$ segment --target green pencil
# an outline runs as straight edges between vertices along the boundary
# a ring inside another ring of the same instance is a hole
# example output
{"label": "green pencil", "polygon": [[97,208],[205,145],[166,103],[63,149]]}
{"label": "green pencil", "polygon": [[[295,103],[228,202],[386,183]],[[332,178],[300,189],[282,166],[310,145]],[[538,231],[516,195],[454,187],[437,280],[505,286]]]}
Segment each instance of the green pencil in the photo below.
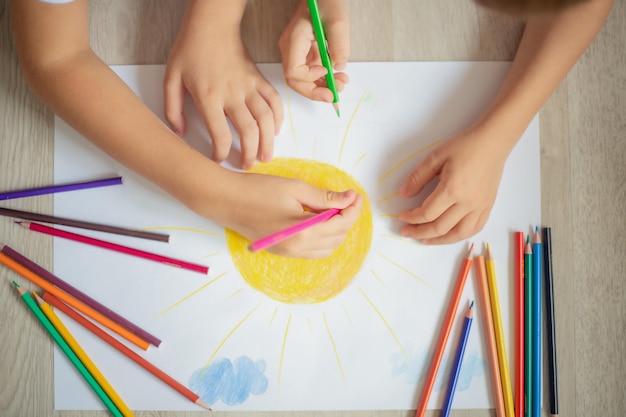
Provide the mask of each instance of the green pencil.
{"label": "green pencil", "polygon": [[525,315],[525,344],[524,348],[525,354],[525,373],[524,380],[526,400],[525,403],[525,417],[530,417],[532,414],[532,342],[532,284],[533,279],[532,274],[532,250],[529,235],[526,240],[524,259]]}
{"label": "green pencil", "polygon": [[122,413],[118,409],[84,365],[76,355],[42,311],[38,305],[29,293],[21,289],[14,280],[13,283],[25,303],[30,309],[55,341],[63,352],[80,373],[109,410],[115,417],[123,417]]}
{"label": "green pencil", "polygon": [[327,47],[327,42],[320,15],[318,5],[316,0],[308,0],[308,4],[315,36],[317,42],[322,63],[327,70],[325,77],[328,87],[333,94],[333,105],[338,117],[340,116],[339,105],[339,98],[334,76],[332,64]]}

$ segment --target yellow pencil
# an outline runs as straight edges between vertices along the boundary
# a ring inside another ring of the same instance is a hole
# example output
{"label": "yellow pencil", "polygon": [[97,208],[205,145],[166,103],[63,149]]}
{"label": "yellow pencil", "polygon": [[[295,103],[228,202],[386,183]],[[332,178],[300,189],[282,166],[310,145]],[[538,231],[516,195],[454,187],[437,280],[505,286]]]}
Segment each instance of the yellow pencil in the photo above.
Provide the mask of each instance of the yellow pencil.
{"label": "yellow pencil", "polygon": [[134,417],[133,413],[105,378],[93,362],[81,347],[53,310],[50,305],[46,302],[34,292],[33,294],[41,309],[46,316],[57,330],[62,337],[98,383],[103,390],[119,410],[124,417]]}
{"label": "yellow pencil", "polygon": [[498,292],[494,261],[490,249],[489,244],[487,244],[487,253],[485,259],[485,263],[487,275],[494,326],[498,356],[505,410],[506,417],[515,417],[511,382],[506,352],[506,348]]}

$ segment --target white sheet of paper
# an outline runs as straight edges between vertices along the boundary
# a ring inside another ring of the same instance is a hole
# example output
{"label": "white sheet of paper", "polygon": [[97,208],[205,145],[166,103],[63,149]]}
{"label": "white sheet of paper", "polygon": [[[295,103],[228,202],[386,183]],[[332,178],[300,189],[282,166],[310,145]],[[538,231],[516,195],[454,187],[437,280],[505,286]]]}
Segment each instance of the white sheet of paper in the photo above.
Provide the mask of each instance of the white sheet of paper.
{"label": "white sheet of paper", "polygon": [[[328,301],[304,305],[281,303],[250,287],[236,271],[226,244],[223,228],[199,216],[155,186],[108,157],[59,119],[55,123],[55,184],[122,175],[124,185],[54,195],[54,215],[134,228],[164,227],[193,229],[209,233],[178,229],[161,230],[172,235],[171,244],[80,230],[74,232],[210,266],[208,276],[57,238],[54,242],[54,273],[163,340],[161,347],[136,351],[183,384],[193,387],[215,410],[308,410],[415,409],[463,255],[472,241],[476,244],[475,255],[482,253],[485,242],[490,243],[495,258],[511,373],[513,361],[513,230],[526,231],[540,223],[539,119],[534,119],[508,159],[495,205],[485,229],[468,241],[445,246],[423,246],[398,236],[399,221],[387,215],[418,204],[425,195],[406,201],[393,195],[426,151],[397,166],[406,157],[436,140],[448,138],[475,120],[490,102],[503,80],[509,64],[489,62],[351,63],[348,70],[352,81],[341,95],[341,118],[337,118],[330,104],[310,102],[287,89],[278,63],[258,66],[281,94],[286,116],[274,155],[312,159],[333,165],[355,177],[365,189],[373,210],[373,239],[367,258],[349,286]],[[201,409],[62,314],[65,323],[122,398],[133,410],[197,410]],[[466,305],[476,299],[476,312],[453,405],[455,409],[493,407],[481,308],[473,269],[468,280],[428,408],[440,408]],[[103,409],[101,403],[58,350],[55,354],[55,409]],[[162,118],[162,66],[124,66],[113,68],[155,113]],[[207,132],[190,101],[186,105],[189,129],[185,139],[204,154],[211,151]]]}

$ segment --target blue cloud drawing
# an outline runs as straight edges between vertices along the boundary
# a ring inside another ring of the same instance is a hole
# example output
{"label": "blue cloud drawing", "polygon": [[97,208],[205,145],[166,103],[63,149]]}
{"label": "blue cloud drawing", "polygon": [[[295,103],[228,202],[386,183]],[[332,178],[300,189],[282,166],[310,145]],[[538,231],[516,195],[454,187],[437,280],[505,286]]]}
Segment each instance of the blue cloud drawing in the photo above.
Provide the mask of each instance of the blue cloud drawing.
{"label": "blue cloud drawing", "polygon": [[265,393],[268,386],[268,380],[264,373],[266,366],[263,360],[254,361],[246,356],[241,356],[232,363],[230,359],[223,359],[213,362],[207,367],[199,369],[192,374],[189,381],[190,389],[200,396],[203,401],[211,405],[219,400],[227,405],[237,405],[246,401],[251,394],[258,395]]}
{"label": "blue cloud drawing", "polygon": [[[403,352],[398,352],[392,355],[390,359],[392,366],[391,372],[393,377],[404,377],[406,383],[413,384],[424,379],[427,371],[427,364],[426,359],[430,360],[431,356],[424,351],[414,352],[410,348]],[[463,391],[470,387],[472,378],[484,375],[485,371],[485,362],[479,355],[477,350],[465,353],[456,388],[457,391]],[[450,355],[444,355],[436,379],[434,389],[437,390],[446,389],[449,377],[447,363],[454,358]]]}

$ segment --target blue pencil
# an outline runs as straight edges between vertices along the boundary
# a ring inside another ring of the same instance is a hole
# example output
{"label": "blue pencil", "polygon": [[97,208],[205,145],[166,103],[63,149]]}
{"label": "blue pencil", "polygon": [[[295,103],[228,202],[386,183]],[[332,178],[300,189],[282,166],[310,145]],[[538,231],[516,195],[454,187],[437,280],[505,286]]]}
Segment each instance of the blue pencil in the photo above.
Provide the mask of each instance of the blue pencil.
{"label": "blue pencil", "polygon": [[542,388],[541,384],[542,368],[542,302],[542,245],[540,233],[537,227],[533,236],[532,251],[533,251],[532,258],[532,298],[533,296],[532,305],[533,311],[532,318],[533,322],[532,327],[533,336],[532,345],[532,417],[541,417],[541,392]]}
{"label": "blue pencil", "polygon": [[114,177],[105,179],[58,185],[27,189],[0,193],[0,200],[5,200],[42,195],[63,192],[79,190],[91,188],[109,186],[122,184],[122,177]]}
{"label": "blue pencil", "polygon": [[459,340],[453,366],[451,373],[444,401],[441,412],[441,417],[448,417],[450,412],[454,394],[461,368],[464,354],[473,318],[473,313],[472,308],[475,302],[472,302],[467,310],[464,320],[463,326]]}

